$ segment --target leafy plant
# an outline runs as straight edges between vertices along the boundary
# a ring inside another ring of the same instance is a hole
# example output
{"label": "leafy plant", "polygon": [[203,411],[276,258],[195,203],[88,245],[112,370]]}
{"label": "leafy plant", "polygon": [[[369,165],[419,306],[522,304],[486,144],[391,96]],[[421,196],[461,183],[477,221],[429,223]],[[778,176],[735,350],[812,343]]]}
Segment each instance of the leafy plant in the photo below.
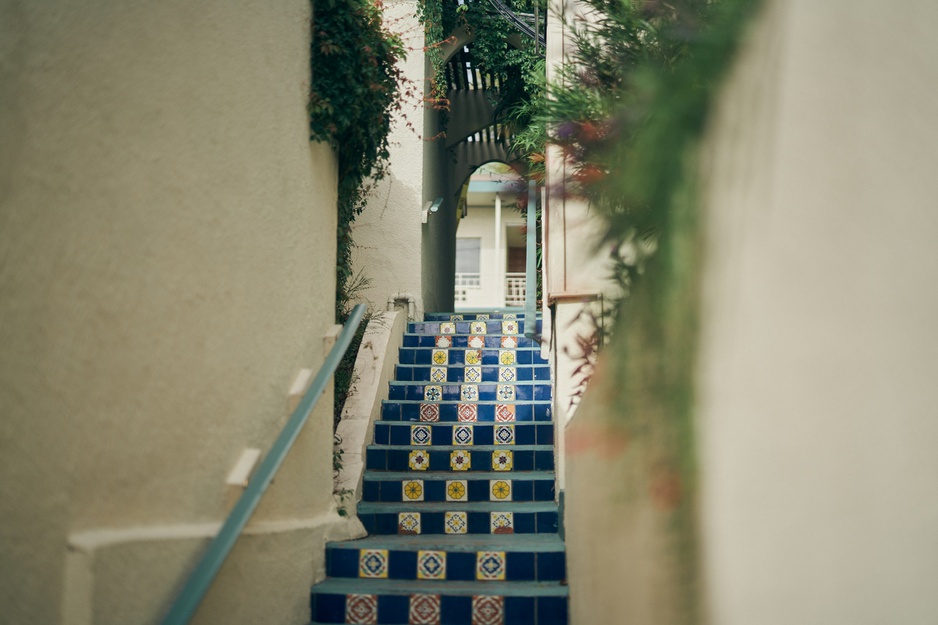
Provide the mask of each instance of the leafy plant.
{"label": "leafy plant", "polygon": [[311,139],[328,142],[336,150],[338,159],[338,202],[336,308],[336,321],[343,324],[347,317],[348,288],[351,279],[352,223],[364,208],[369,189],[369,181],[381,180],[386,174],[390,155],[388,141],[391,119],[402,107],[402,98],[414,95],[414,85],[406,80],[398,64],[407,55],[401,38],[384,27],[381,0],[326,0],[316,3],[311,48],[312,79],[309,106]]}

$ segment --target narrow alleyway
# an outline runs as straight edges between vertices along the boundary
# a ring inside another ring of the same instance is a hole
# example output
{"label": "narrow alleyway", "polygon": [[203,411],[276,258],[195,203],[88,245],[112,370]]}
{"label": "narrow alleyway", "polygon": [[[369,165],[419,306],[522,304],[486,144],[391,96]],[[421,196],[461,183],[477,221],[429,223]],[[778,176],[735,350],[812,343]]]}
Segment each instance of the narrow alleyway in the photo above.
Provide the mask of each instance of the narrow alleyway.
{"label": "narrow alleyway", "polygon": [[523,337],[523,323],[510,314],[432,314],[425,322],[409,324],[396,375],[368,450],[362,500],[357,511],[369,534],[367,538],[327,545],[327,579],[312,588],[313,623],[419,625],[561,625],[567,623],[564,544],[558,533],[558,507],[556,502],[550,368],[530,339]]}

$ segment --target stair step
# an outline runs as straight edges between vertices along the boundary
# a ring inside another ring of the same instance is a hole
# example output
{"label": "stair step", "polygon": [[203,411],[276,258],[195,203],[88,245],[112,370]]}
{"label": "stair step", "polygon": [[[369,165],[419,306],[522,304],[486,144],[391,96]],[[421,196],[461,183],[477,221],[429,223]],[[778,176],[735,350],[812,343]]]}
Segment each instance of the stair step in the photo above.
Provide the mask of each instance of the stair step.
{"label": "stair step", "polygon": [[482,502],[515,501],[520,502],[553,502],[555,497],[555,473],[547,471],[479,471],[375,472],[365,472],[362,489],[362,501],[394,503],[406,505],[416,502],[451,502],[455,501]]}
{"label": "stair step", "polygon": [[548,382],[537,381],[523,382],[491,382],[460,384],[438,382],[390,381],[389,386],[389,400],[403,400],[437,402],[451,401],[456,402],[495,401],[508,402],[537,400],[544,401],[550,400],[552,395],[552,385]]}
{"label": "stair step", "polygon": [[551,376],[550,367],[546,365],[517,365],[508,367],[492,365],[474,367],[462,365],[445,365],[441,366],[421,365],[396,365],[395,381],[409,381],[431,383],[431,374],[437,369],[445,370],[445,382],[458,383],[501,382],[524,381],[549,381]]}
{"label": "stair step", "polygon": [[[510,319],[523,320],[525,316],[523,308],[516,307],[504,310],[488,311],[441,312],[425,313],[424,318],[425,321],[461,321],[484,320],[493,320]],[[542,316],[539,310],[536,314],[536,318],[540,320]]]}
{"label": "stair step", "polygon": [[540,342],[522,335],[504,335],[498,334],[476,335],[431,335],[416,333],[405,333],[403,337],[403,347],[439,348],[443,349],[456,348],[523,349],[540,348]]}
{"label": "stair step", "polygon": [[376,536],[360,540],[331,543],[327,549],[327,576],[337,578],[380,578],[437,581],[561,581],[565,579],[565,563],[564,544],[556,535],[536,534],[521,536],[495,534],[467,536],[458,541],[444,535]]}
{"label": "stair step", "polygon": [[519,347],[514,349],[502,348],[462,348],[458,347],[444,348],[422,347],[400,347],[399,352],[399,363],[411,365],[493,365],[497,366],[522,365],[545,365],[549,364],[547,360],[541,357],[540,349],[532,347]]}
{"label": "stair step", "polygon": [[413,533],[437,535],[451,535],[453,539],[459,539],[467,535],[512,534],[556,534],[558,530],[558,505],[553,502],[479,502],[473,503],[451,502],[412,502],[407,504],[370,502],[363,501],[358,504],[357,513],[369,534],[393,535],[403,533]]}
{"label": "stair step", "polygon": [[[366,469],[373,471],[401,471],[417,477],[427,472],[442,471],[467,472],[494,471],[515,473],[521,471],[552,471],[554,467],[553,447],[549,445],[473,444],[474,426],[454,426],[454,436],[464,435],[470,443],[457,446],[449,445],[370,445],[366,451]],[[454,463],[461,458],[467,458],[470,468],[463,470],[457,469]]]}
{"label": "stair step", "polygon": [[[397,421],[375,421],[374,439],[375,445],[414,445],[415,441],[429,439],[431,443],[445,444],[454,442],[454,427],[472,427],[472,439],[474,444],[483,445],[494,444],[497,432],[502,441],[505,436],[502,430],[509,428],[513,430],[515,445],[554,445],[554,427],[552,423],[542,423],[527,422],[505,423],[488,422],[462,423],[425,422],[416,424]],[[461,435],[458,440],[464,440]]]}
{"label": "stair step", "polygon": [[482,401],[467,403],[456,402],[439,403],[406,400],[386,401],[382,403],[382,421],[427,422],[462,422],[466,423],[489,422],[551,422],[551,401],[540,401],[520,403]]}
{"label": "stair step", "polygon": [[[411,322],[407,324],[406,332],[413,334],[436,335],[508,335],[523,336],[525,332],[525,326],[526,322],[522,319],[515,319],[509,320],[499,319],[494,320],[433,321]],[[534,330],[539,334],[541,327],[541,320],[537,319]]]}
{"label": "stair step", "polygon": [[[567,621],[568,588],[557,582],[448,582],[444,585],[423,581],[343,579],[332,578],[313,587],[312,606],[313,616],[316,623],[376,623],[380,625],[396,623],[439,623],[443,625],[516,625],[564,625]],[[349,619],[347,610],[354,615]]]}

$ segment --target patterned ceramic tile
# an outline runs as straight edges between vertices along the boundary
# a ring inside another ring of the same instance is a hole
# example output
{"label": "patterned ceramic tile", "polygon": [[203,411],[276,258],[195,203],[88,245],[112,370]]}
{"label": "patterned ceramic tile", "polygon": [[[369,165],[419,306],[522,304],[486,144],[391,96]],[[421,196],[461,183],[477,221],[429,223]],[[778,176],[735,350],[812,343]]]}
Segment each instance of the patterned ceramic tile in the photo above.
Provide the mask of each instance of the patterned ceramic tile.
{"label": "patterned ceramic tile", "polygon": [[516,320],[517,318],[517,314],[515,313],[506,313],[502,315],[502,319],[507,320]]}
{"label": "patterned ceramic tile", "polygon": [[421,534],[421,513],[417,512],[402,512],[398,514],[398,534]]}
{"label": "patterned ceramic tile", "polygon": [[512,499],[511,486],[512,480],[490,480],[490,501],[511,501]]}
{"label": "patterned ceramic tile", "polygon": [[504,597],[498,596],[480,595],[472,596],[472,614],[471,625],[504,625],[505,618],[504,609]]}
{"label": "patterned ceramic tile", "polygon": [[454,322],[459,321],[463,321],[465,316],[457,314],[453,314],[455,315],[450,315],[450,321]]}
{"label": "patterned ceramic tile", "polygon": [[431,353],[431,359],[432,363],[436,365],[443,366],[447,365],[449,361],[448,350],[446,349],[433,349]]}
{"label": "patterned ceramic tile", "polygon": [[514,401],[516,396],[514,384],[498,384],[496,390],[496,397],[498,401]]}
{"label": "patterned ceramic tile", "polygon": [[439,348],[446,349],[452,346],[452,337],[447,335],[440,335],[435,337],[435,347]]}
{"label": "patterned ceramic tile", "polygon": [[478,385],[470,384],[461,384],[460,399],[463,401],[468,401],[470,402],[478,400]]}
{"label": "patterned ceramic tile", "polygon": [[481,334],[483,335],[487,333],[487,324],[483,321],[475,321],[470,324],[470,334]]}
{"label": "patterned ceramic tile", "polygon": [[417,578],[425,580],[442,580],[446,579],[446,551],[427,551],[419,550],[417,560]]}
{"label": "patterned ceramic tile", "polygon": [[516,420],[515,406],[510,404],[496,404],[495,413],[495,422],[512,422]]}
{"label": "patterned ceramic tile", "polygon": [[502,324],[502,335],[513,335],[518,333],[518,325],[517,321],[513,320],[503,320],[501,326]]}
{"label": "patterned ceramic tile", "polygon": [[469,471],[471,464],[471,457],[470,452],[463,450],[456,450],[451,452],[451,459],[450,461],[451,469],[455,471]]}
{"label": "patterned ceramic tile", "polygon": [[468,339],[467,344],[469,348],[476,349],[481,349],[485,347],[485,337],[482,335],[471,335]]}
{"label": "patterned ceramic tile", "polygon": [[478,408],[477,404],[461,404],[463,403],[457,405],[457,418],[459,422],[477,422]]}
{"label": "patterned ceramic tile", "polygon": [[424,404],[426,403],[420,405],[420,421],[425,422],[435,422],[439,421],[440,407],[438,404]]}
{"label": "patterned ceramic tile", "polygon": [[440,625],[441,613],[441,606],[440,595],[418,594],[414,594],[409,596],[408,625]]}
{"label": "patterned ceramic tile", "polygon": [[505,552],[495,552],[487,551],[485,552],[477,552],[476,577],[477,581],[504,581],[505,577],[506,561]]}
{"label": "patterned ceramic tile", "polygon": [[496,534],[513,534],[513,512],[491,512],[490,515],[491,529],[491,533]]}
{"label": "patterned ceramic tile", "polygon": [[506,349],[514,349],[518,347],[517,337],[513,336],[503,336],[500,342],[501,348]]}
{"label": "patterned ceramic tile", "polygon": [[453,512],[444,512],[444,528],[446,534],[467,534],[467,513],[455,511]]}
{"label": "patterned ceramic tile", "polygon": [[482,367],[476,366],[466,366],[464,369],[464,381],[467,383],[479,383],[482,379]]}
{"label": "patterned ceramic tile", "polygon": [[440,322],[440,334],[456,334],[456,326],[455,322]]}
{"label": "patterned ceramic tile", "polygon": [[447,380],[447,367],[430,367],[430,381],[437,383],[445,383]]}
{"label": "patterned ceramic tile", "polygon": [[383,579],[388,577],[388,549],[359,549],[359,567],[358,576],[361,578],[378,578]]}
{"label": "patterned ceramic tile", "polygon": [[502,444],[515,444],[515,429],[514,425],[495,425],[493,436],[495,445]]}
{"label": "patterned ceramic tile", "polygon": [[509,471],[513,469],[513,452],[509,450],[505,450],[503,451],[496,451],[492,453],[492,469],[495,471]]}
{"label": "patterned ceramic tile", "polygon": [[405,480],[402,484],[402,501],[424,501],[424,493],[423,480]]}
{"label": "patterned ceramic tile", "polygon": [[446,480],[446,501],[467,501],[467,480]]}
{"label": "patterned ceramic tile", "polygon": [[466,365],[480,365],[482,361],[482,354],[481,350],[477,349],[466,349],[464,355],[464,361]]}
{"label": "patterned ceramic tile", "polygon": [[409,469],[416,471],[424,471],[428,469],[430,463],[428,451],[420,449],[422,450],[414,450],[409,453]]}
{"label": "patterned ceramic tile", "polygon": [[515,382],[517,378],[517,372],[516,367],[512,366],[505,367],[499,367],[499,382]]}
{"label": "patterned ceramic tile", "polygon": [[437,402],[442,400],[442,386],[436,385],[426,385],[424,388],[424,396],[425,401]]}
{"label": "patterned ceramic tile", "polygon": [[457,425],[452,427],[453,437],[452,441],[453,445],[457,445],[466,446],[473,445],[473,426],[469,425]]}
{"label": "patterned ceramic tile", "polygon": [[502,349],[503,350],[499,350],[499,363],[504,366],[514,365],[516,361],[515,351]]}
{"label": "patterned ceramic tile", "polygon": [[377,625],[377,595],[350,594],[346,596],[346,608],[345,623],[356,625]]}
{"label": "patterned ceramic tile", "polygon": [[432,444],[431,434],[432,430],[431,426],[420,425],[411,425],[411,444],[424,446]]}

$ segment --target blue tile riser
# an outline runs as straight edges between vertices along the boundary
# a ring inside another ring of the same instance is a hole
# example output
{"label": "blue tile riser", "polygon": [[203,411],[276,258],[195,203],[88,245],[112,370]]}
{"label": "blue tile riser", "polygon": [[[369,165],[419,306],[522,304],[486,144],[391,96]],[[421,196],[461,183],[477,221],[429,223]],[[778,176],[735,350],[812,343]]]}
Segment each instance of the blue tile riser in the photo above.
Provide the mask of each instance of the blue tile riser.
{"label": "blue tile riser", "polygon": [[[509,402],[518,401],[550,401],[552,394],[552,388],[550,384],[533,382],[525,383],[474,383],[467,386],[474,386],[478,394],[477,398],[464,398],[464,384],[412,382],[390,382],[388,399],[392,401],[397,400],[422,401],[432,402],[426,398],[426,386],[432,386],[441,387],[441,399],[431,401],[436,404],[440,401],[447,402],[501,401]],[[499,397],[499,387],[513,387],[513,398],[505,398]]]}
{"label": "blue tile riser", "polygon": [[[398,364],[436,366],[432,361],[432,354],[437,348],[409,347],[400,347]],[[515,357],[514,365],[549,365],[548,361],[540,356],[540,349],[528,348],[518,348],[510,351],[514,353]],[[505,364],[500,362],[500,352],[505,350],[490,348],[483,348],[480,365],[501,366]],[[445,365],[456,366],[465,366],[465,348],[447,348],[448,361]]]}
{"label": "blue tile riser", "polygon": [[[565,554],[561,552],[505,551],[505,581],[560,581],[565,579]],[[478,552],[454,551],[445,550],[445,573],[441,579],[433,581],[477,581],[476,571]],[[327,576],[342,578],[359,578],[360,549],[347,547],[345,548],[327,548],[326,565]],[[388,549],[388,579],[417,580],[417,550],[402,550]]]}
{"label": "blue tile riser", "polygon": [[[523,512],[513,511],[514,534],[556,534],[558,530],[558,514],[555,510],[542,512]],[[398,513],[369,512],[359,509],[358,515],[366,530],[371,535],[399,535]],[[446,534],[444,512],[428,512],[417,509],[418,503],[408,508],[401,507],[401,511],[410,511],[421,512],[421,535],[448,535],[455,540],[460,535]],[[467,535],[492,534],[490,513],[467,511]],[[512,506],[510,502],[501,506],[506,511],[512,511]],[[452,504],[455,509],[458,504]]]}
{"label": "blue tile riser", "polygon": [[470,472],[459,471],[445,478],[429,479],[421,477],[418,472],[407,480],[399,479],[380,480],[370,479],[366,474],[362,487],[362,502],[400,503],[403,507],[415,505],[420,502],[405,499],[404,494],[405,481],[422,480],[423,496],[422,502],[431,503],[446,503],[447,481],[458,480],[466,480],[466,497],[469,503],[478,502],[492,502],[492,482],[501,481],[510,482],[511,497],[500,503],[519,502],[553,502],[555,498],[554,475],[542,479],[529,478],[521,478],[504,471],[504,477],[476,477]]}
{"label": "blue tile riser", "polygon": [[445,444],[445,441],[452,441],[453,429],[454,425],[471,425],[473,429],[473,439],[474,445],[494,445],[494,430],[497,425],[514,425],[515,435],[515,445],[554,445],[554,429],[553,424],[539,424],[527,422],[509,424],[497,423],[483,423],[479,422],[456,424],[437,422],[407,423],[387,423],[377,422],[374,431],[374,444],[379,445],[411,445],[411,429],[415,424],[430,427],[431,431],[431,441],[437,444]]}
{"label": "blue tile riser", "polygon": [[[530,597],[509,595],[504,597],[504,624],[509,625],[565,625],[567,621],[568,602],[566,596],[546,596]],[[377,625],[404,625],[410,622],[409,615],[409,595],[378,594],[377,599]],[[313,595],[311,608],[316,623],[325,624],[345,623],[346,595],[318,593]],[[441,605],[440,616],[440,625],[471,625],[472,597],[463,595],[448,595],[440,592]]]}
{"label": "blue tile riser", "polygon": [[[438,421],[420,421],[420,405],[429,402],[385,401],[382,406],[382,421],[397,421],[408,422],[412,424],[425,423],[435,423]],[[544,422],[551,421],[551,404],[547,402],[513,404],[505,401],[505,405],[513,405],[515,409],[515,422]],[[491,423],[495,422],[495,408],[501,402],[477,403],[477,419],[475,423],[482,422]],[[458,402],[439,404],[439,422],[453,423],[458,421]]]}
{"label": "blue tile riser", "polygon": [[[406,449],[384,449],[369,447],[366,451],[366,469],[374,471],[391,471],[410,472],[417,478],[426,471],[450,471],[451,449],[440,450],[438,446],[413,446]],[[476,443],[472,445],[453,447],[470,453],[472,465],[468,471],[455,471],[453,475],[483,471],[489,472],[493,471],[493,454],[502,451],[511,451],[512,468],[501,472],[506,474],[522,471],[552,471],[554,467],[554,454],[552,449],[543,450],[523,449],[516,445],[483,445]],[[428,462],[425,469],[412,470],[410,466],[411,451],[425,451]]]}
{"label": "blue tile riser", "polygon": [[[406,333],[435,336],[484,335],[523,336],[525,332],[525,320],[487,320],[485,321],[457,321],[453,322],[437,321],[414,322],[408,323]],[[442,332],[440,323],[455,323],[455,332]],[[503,324],[507,321],[513,321],[516,327],[515,331],[504,332]],[[483,323],[487,326],[484,332],[474,332],[471,326]],[[540,333],[542,325],[541,319],[535,325],[536,333]]]}
{"label": "blue tile riser", "polygon": [[[430,383],[430,365],[398,365],[396,368],[395,381]],[[517,381],[522,382],[539,381],[550,382],[550,367],[546,365],[517,365],[512,367]],[[503,367],[491,365],[481,366],[482,382],[497,383],[503,383],[500,377],[500,371]],[[465,367],[447,365],[447,382],[454,383],[478,383],[466,381]]]}
{"label": "blue tile riser", "polygon": [[[539,349],[541,345],[532,339],[522,336],[508,335],[446,335],[450,344],[445,346],[437,346],[437,336],[418,334],[404,334],[402,347],[408,348],[473,349],[483,348],[492,349]],[[469,345],[471,336],[475,336],[483,339],[483,345],[478,345],[473,341],[474,345]],[[512,339],[511,345],[506,345],[503,339]]]}

